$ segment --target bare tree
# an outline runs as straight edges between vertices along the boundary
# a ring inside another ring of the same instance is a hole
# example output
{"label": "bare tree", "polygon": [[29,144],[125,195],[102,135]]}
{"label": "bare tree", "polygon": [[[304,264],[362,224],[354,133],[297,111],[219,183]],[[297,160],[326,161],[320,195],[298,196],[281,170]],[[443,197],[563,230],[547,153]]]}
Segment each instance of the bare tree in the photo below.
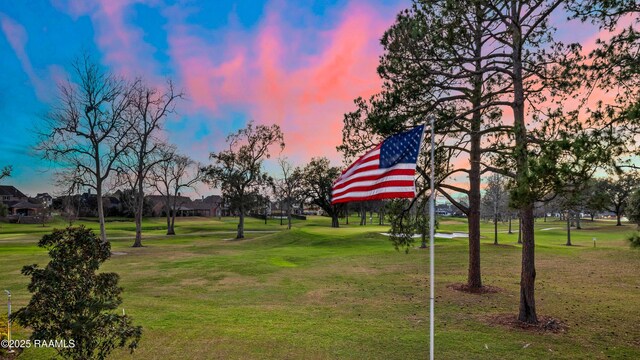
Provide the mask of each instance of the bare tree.
{"label": "bare tree", "polygon": [[68,81],[59,85],[58,101],[47,115],[45,129],[40,132],[37,148],[44,158],[61,165],[68,170],[68,177],[72,182],[95,190],[97,198],[97,210],[100,226],[100,234],[102,241],[107,241],[105,229],[103,202],[103,188],[117,161],[129,147],[129,132],[132,126],[122,117],[131,104],[131,93],[134,86],[108,72],[95,62],[88,54],[83,54],[72,63],[74,82]]}
{"label": "bare tree", "polygon": [[302,180],[303,182],[302,170],[298,167],[293,168],[290,162],[286,158],[282,157],[278,159],[278,160],[282,173],[283,178],[277,179],[274,183],[274,192],[278,198],[286,204],[288,224],[288,229],[291,229],[292,225],[292,208],[293,204],[299,203],[302,197],[303,192],[302,189]]}
{"label": "bare tree", "polygon": [[164,146],[160,156],[162,160],[155,164],[150,170],[147,180],[152,187],[163,197],[166,212],[167,228],[167,235],[175,235],[175,219],[178,208],[182,205],[181,201],[180,192],[184,189],[191,188],[203,179],[203,174],[199,165],[194,161],[186,156],[176,153],[175,149],[170,147]]}
{"label": "bare tree", "polygon": [[176,99],[182,98],[183,94],[175,92],[173,84],[169,79],[164,92],[140,83],[134,90],[132,94],[131,108],[126,112],[126,117],[129,121],[131,126],[130,135],[132,139],[129,152],[121,160],[120,174],[128,183],[134,194],[134,207],[136,230],[136,235],[133,247],[142,247],[142,220],[144,208],[144,200],[145,180],[153,167],[157,164],[165,160],[162,155],[169,153],[161,151],[162,142],[158,137],[158,132],[162,129],[164,121],[168,115],[174,112]]}
{"label": "bare tree", "polygon": [[12,166],[6,166],[0,170],[0,180],[6,177],[10,177],[11,175],[12,170]]}
{"label": "bare tree", "polygon": [[508,192],[505,179],[501,174],[494,173],[488,178],[488,182],[483,201],[484,210],[487,214],[492,212],[494,227],[494,245],[498,245],[498,221],[507,210],[508,212]]}
{"label": "bare tree", "polygon": [[72,226],[74,221],[79,217],[80,211],[80,202],[79,193],[81,189],[81,185],[75,182],[73,174],[69,175],[69,171],[65,172],[63,171],[56,174],[56,187],[59,188],[58,195],[63,198],[61,206],[62,213],[66,218],[69,223],[69,226]]}

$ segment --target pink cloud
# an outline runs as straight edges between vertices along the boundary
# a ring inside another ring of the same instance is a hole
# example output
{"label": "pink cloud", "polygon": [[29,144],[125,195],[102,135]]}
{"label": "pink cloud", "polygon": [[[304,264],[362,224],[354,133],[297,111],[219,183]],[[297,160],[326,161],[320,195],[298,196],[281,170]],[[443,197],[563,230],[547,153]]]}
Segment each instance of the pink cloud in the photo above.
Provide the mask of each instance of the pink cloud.
{"label": "pink cloud", "polygon": [[[393,21],[397,9],[376,8],[365,2],[353,2],[340,9],[333,9],[337,22],[331,27],[321,26],[322,30],[313,30],[313,26],[295,27],[287,16],[295,13],[296,19],[313,22],[314,16],[304,9],[278,2],[266,4],[265,14],[256,29],[243,29],[232,12],[227,29],[215,31],[188,22],[188,15],[199,10],[183,4],[163,8],[162,13],[168,20],[166,28],[168,49],[178,86],[185,89],[188,100],[179,109],[182,116],[204,115],[223,123],[209,123],[212,134],[200,143],[193,140],[185,141],[184,137],[196,133],[198,124],[193,121],[186,121],[187,132],[178,136],[192,150],[213,150],[225,135],[217,129],[229,129],[232,124],[223,124],[230,113],[246,113],[246,119],[266,124],[277,123],[283,128],[287,145],[286,153],[294,160],[306,161],[313,156],[329,156],[335,161],[340,159],[334,148],[340,143],[343,114],[354,109],[353,99],[359,96],[368,97],[382,87],[375,71],[381,50],[378,39]],[[96,42],[103,55],[103,62],[121,74],[129,76],[141,75],[159,85],[159,66],[153,59],[155,48],[144,41],[143,31],[130,21],[135,3],[153,7],[157,5],[153,0],[102,0],[93,4],[79,6],[74,2],[56,1],[56,5],[74,17],[89,16],[93,24]]]}
{"label": "pink cloud", "polygon": [[[632,15],[628,15],[621,18],[618,23],[616,29],[609,31],[605,29],[596,32],[592,35],[581,41],[582,47],[582,54],[586,56],[588,55],[599,46],[597,41],[610,41],[614,35],[618,33],[624,28],[632,26],[637,29],[638,21],[636,17]],[[566,102],[565,105],[574,108],[581,108],[584,115],[586,115],[586,109],[595,109],[598,102],[601,101],[605,104],[614,104],[618,93],[621,89],[617,88],[605,89],[595,88],[589,95],[585,106],[580,103],[580,99],[572,99]],[[582,92],[586,94],[586,90]]]}
{"label": "pink cloud", "polygon": [[[261,123],[277,123],[284,129],[287,145],[286,153],[294,160],[306,161],[313,156],[329,156],[335,160],[340,159],[334,148],[341,142],[342,117],[345,112],[353,110],[353,99],[359,96],[367,97],[380,90],[381,83],[375,72],[381,50],[379,39],[384,31],[392,22],[394,12],[384,16],[365,4],[352,3],[340,12],[337,24],[332,28],[319,32],[291,27],[280,14],[288,13],[277,4],[268,7],[263,21],[254,33],[234,29],[226,34],[221,44],[210,44],[202,35],[202,30],[186,25],[178,19],[170,26],[173,30],[169,35],[170,52],[194,108],[221,115],[221,107],[232,107],[246,112],[249,118]],[[305,41],[314,42],[314,52],[304,51]]]}

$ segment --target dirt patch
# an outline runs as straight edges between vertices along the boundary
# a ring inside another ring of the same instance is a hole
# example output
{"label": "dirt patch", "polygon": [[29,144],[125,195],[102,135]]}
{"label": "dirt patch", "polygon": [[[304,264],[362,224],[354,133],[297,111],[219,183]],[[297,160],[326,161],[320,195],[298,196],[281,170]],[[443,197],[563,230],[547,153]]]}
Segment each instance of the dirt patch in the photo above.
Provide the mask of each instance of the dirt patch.
{"label": "dirt patch", "polygon": [[305,299],[307,303],[319,304],[324,303],[325,299],[330,292],[330,290],[326,289],[316,289],[314,290],[308,291],[304,296]]}
{"label": "dirt patch", "polygon": [[489,324],[505,327],[511,329],[517,329],[531,332],[542,333],[566,333],[568,330],[568,325],[557,319],[547,316],[538,316],[538,324],[530,324],[519,321],[516,315],[512,314],[498,314],[484,317],[483,320]]}
{"label": "dirt patch", "polygon": [[203,287],[207,285],[208,285],[208,281],[206,279],[200,278],[191,278],[187,279],[181,280],[180,284],[181,288],[183,286],[190,286]]}
{"label": "dirt patch", "polygon": [[447,286],[447,288],[457,291],[464,292],[472,294],[486,294],[502,292],[503,289],[493,286],[485,285],[480,288],[471,288],[466,284],[459,283],[455,283]]}
{"label": "dirt patch", "polygon": [[226,277],[222,278],[218,281],[218,285],[225,287],[228,286],[243,286],[241,287],[250,286],[256,286],[260,284],[254,277],[248,276],[242,276],[232,273],[228,273]]}

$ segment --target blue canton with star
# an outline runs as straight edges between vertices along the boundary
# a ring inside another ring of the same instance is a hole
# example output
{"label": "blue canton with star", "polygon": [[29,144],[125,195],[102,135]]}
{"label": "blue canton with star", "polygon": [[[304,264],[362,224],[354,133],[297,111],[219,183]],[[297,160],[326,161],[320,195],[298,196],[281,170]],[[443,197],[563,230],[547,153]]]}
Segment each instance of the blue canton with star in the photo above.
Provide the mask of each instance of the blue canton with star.
{"label": "blue canton with star", "polygon": [[388,168],[400,163],[416,163],[420,149],[420,145],[425,124],[405,132],[394,135],[384,140],[380,150],[380,168]]}

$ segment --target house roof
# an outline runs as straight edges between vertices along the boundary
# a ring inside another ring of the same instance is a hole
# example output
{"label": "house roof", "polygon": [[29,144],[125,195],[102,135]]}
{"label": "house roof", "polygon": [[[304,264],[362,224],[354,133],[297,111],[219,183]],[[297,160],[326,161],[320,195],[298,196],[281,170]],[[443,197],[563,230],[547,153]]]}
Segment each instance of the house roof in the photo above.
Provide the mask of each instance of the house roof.
{"label": "house roof", "polygon": [[12,206],[10,206],[11,208],[20,209],[40,209],[44,207],[44,205],[42,204],[37,204],[31,203],[27,201],[22,201],[17,203]]}
{"label": "house roof", "polygon": [[15,197],[26,198],[26,195],[25,195],[16,188],[14,186],[6,185],[0,185],[0,196],[11,196]]}
{"label": "house roof", "polygon": [[211,195],[209,196],[208,196],[203,199],[202,200],[203,203],[216,204],[222,203],[223,198],[219,195]]}

